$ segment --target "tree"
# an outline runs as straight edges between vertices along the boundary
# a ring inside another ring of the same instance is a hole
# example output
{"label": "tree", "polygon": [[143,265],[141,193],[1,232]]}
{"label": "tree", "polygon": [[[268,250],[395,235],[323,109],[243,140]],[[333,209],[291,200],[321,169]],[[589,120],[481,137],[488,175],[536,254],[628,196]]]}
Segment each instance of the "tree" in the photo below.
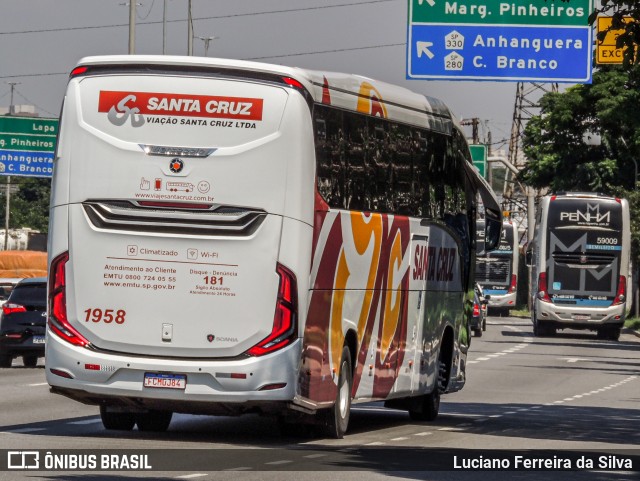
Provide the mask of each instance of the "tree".
{"label": "tree", "polygon": [[[10,228],[15,228],[28,227],[44,233],[48,232],[49,209],[51,180],[44,178],[22,178],[13,176],[11,180],[13,184],[18,184],[19,190],[10,196]],[[0,204],[0,215],[3,220],[5,217],[5,201]],[[5,190],[4,185],[0,185],[0,191],[4,194]]]}
{"label": "tree", "polygon": [[[630,68],[620,67],[608,67],[594,73],[592,84],[579,85],[568,89],[563,93],[548,93],[541,100],[541,115],[531,119],[526,126],[523,142],[523,150],[530,161],[520,175],[521,181],[537,188],[547,187],[554,191],[595,191],[625,198],[629,201],[631,217],[632,257],[636,266],[640,265],[640,186],[637,180],[637,163],[640,158],[640,84],[637,65]],[[589,137],[597,137],[601,139],[599,146],[587,141]]]}

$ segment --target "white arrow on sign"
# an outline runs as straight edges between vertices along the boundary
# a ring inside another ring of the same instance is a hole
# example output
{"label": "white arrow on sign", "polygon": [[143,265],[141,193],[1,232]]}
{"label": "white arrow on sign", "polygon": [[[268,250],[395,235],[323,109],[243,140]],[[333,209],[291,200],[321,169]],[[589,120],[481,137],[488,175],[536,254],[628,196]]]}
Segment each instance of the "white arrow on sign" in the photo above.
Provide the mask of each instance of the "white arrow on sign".
{"label": "white arrow on sign", "polygon": [[433,42],[425,42],[420,41],[416,42],[416,47],[419,59],[424,53],[430,59],[434,59],[434,54],[427,48],[433,46]]}
{"label": "white arrow on sign", "polygon": [[435,6],[435,0],[419,0],[419,5],[421,5],[426,1],[431,7]]}

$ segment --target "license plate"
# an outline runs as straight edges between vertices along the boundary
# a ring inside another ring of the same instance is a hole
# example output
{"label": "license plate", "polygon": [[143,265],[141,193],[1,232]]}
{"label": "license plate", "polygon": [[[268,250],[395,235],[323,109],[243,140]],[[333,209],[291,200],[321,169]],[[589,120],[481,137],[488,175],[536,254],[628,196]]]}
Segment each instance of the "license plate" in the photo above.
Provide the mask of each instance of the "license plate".
{"label": "license plate", "polygon": [[33,336],[32,340],[33,344],[44,344],[45,342],[45,336]]}
{"label": "license plate", "polygon": [[150,373],[145,373],[144,378],[144,387],[171,389],[185,389],[187,380],[186,375],[180,374]]}
{"label": "license plate", "polygon": [[587,314],[575,314],[572,316],[574,320],[590,320],[591,318],[591,316]]}

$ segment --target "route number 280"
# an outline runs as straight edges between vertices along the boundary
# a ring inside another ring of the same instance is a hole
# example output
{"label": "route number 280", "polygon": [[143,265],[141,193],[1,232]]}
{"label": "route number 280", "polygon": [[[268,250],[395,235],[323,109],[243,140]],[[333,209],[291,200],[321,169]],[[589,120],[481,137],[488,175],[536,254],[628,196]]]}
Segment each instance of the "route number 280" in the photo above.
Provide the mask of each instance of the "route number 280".
{"label": "route number 280", "polygon": [[103,322],[108,324],[114,322],[117,324],[124,324],[126,316],[126,311],[121,309],[119,310],[111,309],[89,308],[84,311],[86,315],[85,322],[91,321],[95,323]]}

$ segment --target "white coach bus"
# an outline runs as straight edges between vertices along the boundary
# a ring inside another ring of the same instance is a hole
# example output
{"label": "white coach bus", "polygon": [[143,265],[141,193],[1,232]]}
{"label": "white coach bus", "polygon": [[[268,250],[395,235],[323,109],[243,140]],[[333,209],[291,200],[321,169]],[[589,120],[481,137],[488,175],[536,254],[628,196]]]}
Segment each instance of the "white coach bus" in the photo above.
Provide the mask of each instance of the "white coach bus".
{"label": "white coach bus", "polygon": [[441,394],[458,390],[464,385],[466,352],[469,342],[466,314],[475,248],[476,193],[480,191],[488,214],[487,243],[498,244],[501,226],[500,209],[489,188],[473,169],[467,144],[456,122],[443,102],[362,77],[233,60],[159,56],[85,57],[71,74],[63,106],[54,172],[51,208],[49,304],[46,375],[53,392],[99,407],[106,429],[166,430],[173,412],[221,414],[263,413],[322,424],[329,436],[342,437],[347,428],[351,403],[383,399],[390,406],[406,409],[414,419],[434,419]]}
{"label": "white coach bus", "polygon": [[519,259],[518,229],[510,222],[503,222],[503,226],[501,238],[498,248],[492,251],[483,252],[485,229],[484,221],[477,221],[477,249],[480,254],[477,258],[475,280],[482,288],[484,294],[489,296],[488,306],[495,311],[501,311],[508,315],[509,310],[516,307]]}
{"label": "white coach bus", "polygon": [[534,240],[527,252],[527,261],[532,267],[530,289],[532,308],[531,312],[534,334],[539,336],[552,335],[558,329],[569,328],[595,330],[599,338],[618,340],[627,312],[627,287],[631,285],[630,256],[630,225],[629,206],[626,200],[593,193],[564,193],[543,197],[538,208]]}

